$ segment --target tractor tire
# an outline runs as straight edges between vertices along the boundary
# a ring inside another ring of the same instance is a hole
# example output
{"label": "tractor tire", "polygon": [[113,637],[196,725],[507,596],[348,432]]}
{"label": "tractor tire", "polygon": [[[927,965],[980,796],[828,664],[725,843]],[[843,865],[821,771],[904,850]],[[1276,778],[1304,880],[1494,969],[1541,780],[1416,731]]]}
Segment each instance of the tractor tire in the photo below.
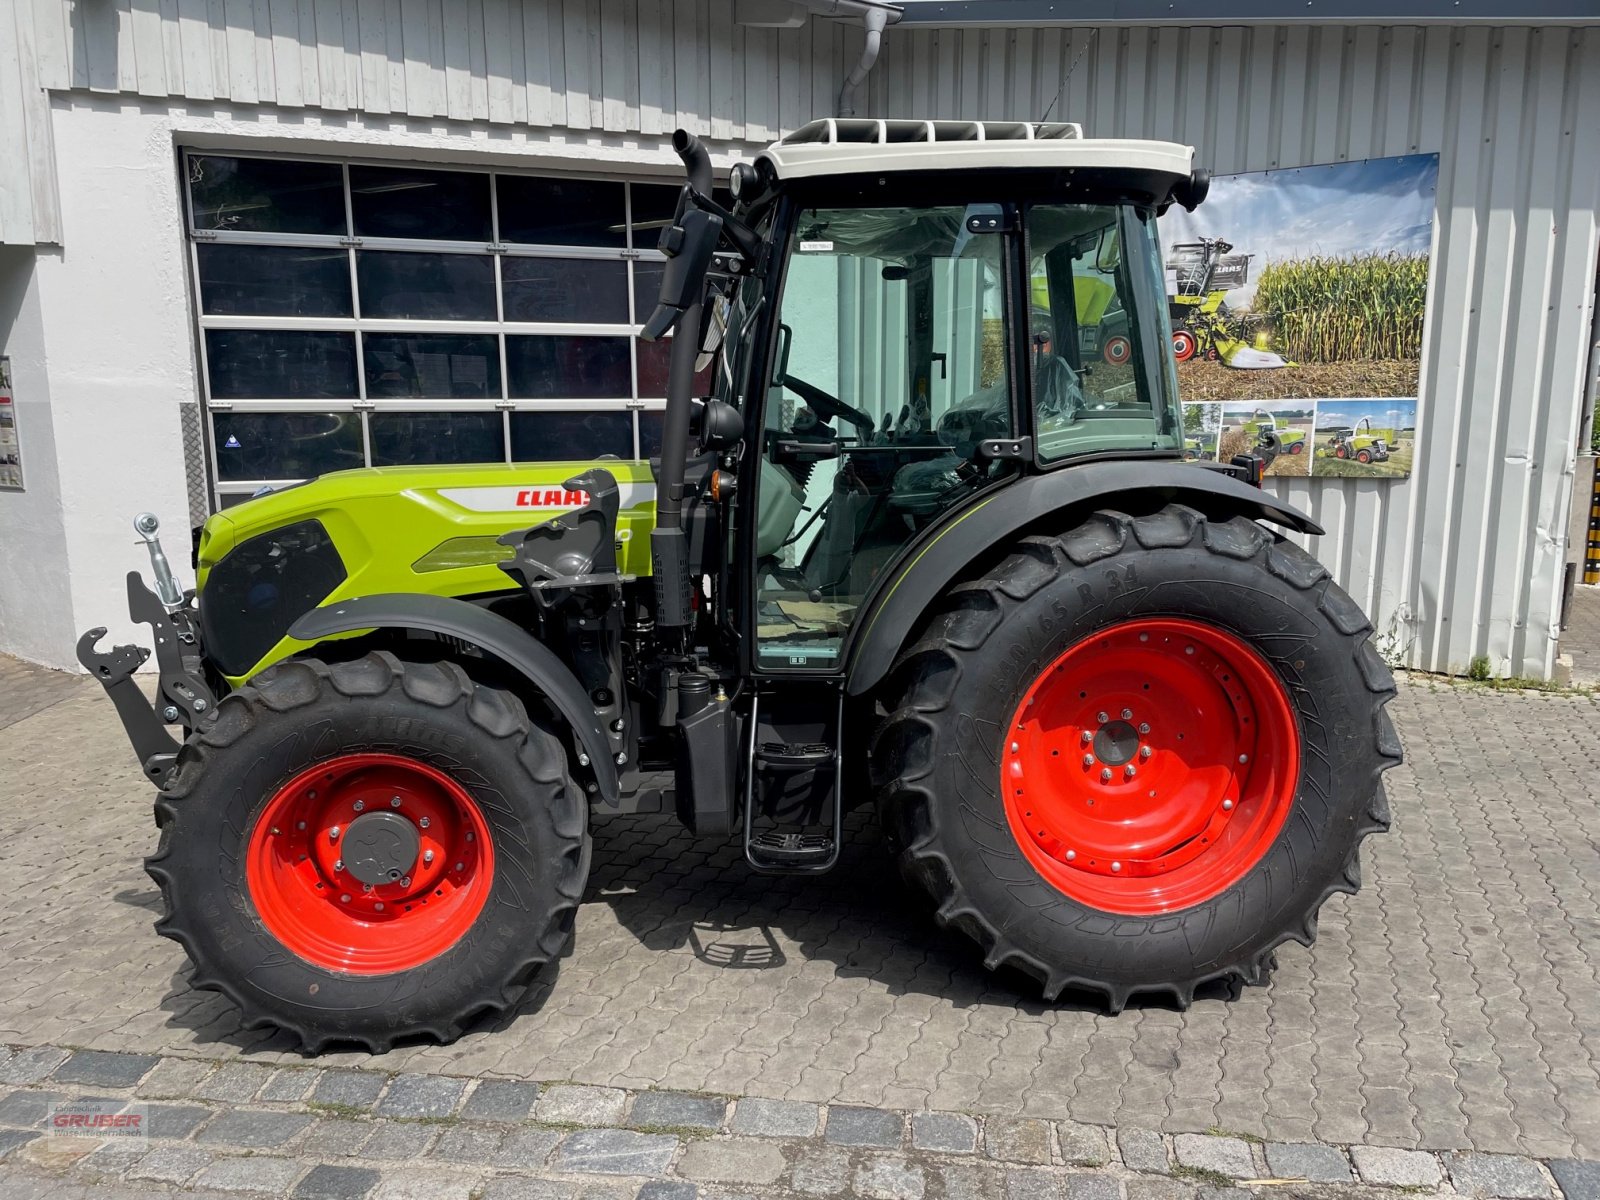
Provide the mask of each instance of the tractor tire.
{"label": "tractor tire", "polygon": [[1305,448],[1304,440],[1291,443],[1288,448],[1290,455],[1299,455],[1303,453]]}
{"label": "tractor tire", "polygon": [[1370,464],[1373,457],[1371,452],[1364,448],[1357,451],[1355,457],[1357,462],[1364,464]]}
{"label": "tractor tire", "polygon": [[1194,358],[1198,348],[1198,343],[1193,333],[1185,329],[1174,330],[1171,337],[1175,361],[1184,362]]}
{"label": "tractor tire", "polygon": [[1102,350],[1102,357],[1107,364],[1119,366],[1125,364],[1131,358],[1131,342],[1125,335],[1114,335],[1106,340]]}
{"label": "tractor tire", "polygon": [[477,684],[454,663],[415,663],[379,651],[348,662],[290,661],[269,669],[220,702],[214,723],[183,745],[171,783],[156,801],[160,848],[145,864],[166,905],[156,930],[181,944],[194,964],[192,987],[222,991],[241,1011],[244,1028],[278,1026],[313,1054],[333,1042],[355,1042],[378,1054],[405,1037],[451,1042],[478,1013],[498,1013],[516,1001],[535,971],[565,949],[590,866],[585,794],[570,776],[562,742],[512,694]]}
{"label": "tractor tire", "polygon": [[1159,993],[1186,1007],[1204,983],[1263,984],[1284,941],[1313,942],[1319,909],[1332,893],[1358,890],[1360,841],[1390,824],[1380,773],[1400,762],[1401,749],[1384,707],[1396,692],[1391,674],[1370,643],[1371,625],[1356,604],[1312,557],[1244,517],[1217,522],[1179,504],[1142,517],[1101,511],[1064,536],[1025,536],[992,571],[955,587],[896,666],[869,761],[888,842],[906,878],[932,898],[940,921],[976,940],[990,969],[1011,965],[1034,978],[1050,1001],[1069,988],[1097,992],[1115,1013],[1136,993]]}

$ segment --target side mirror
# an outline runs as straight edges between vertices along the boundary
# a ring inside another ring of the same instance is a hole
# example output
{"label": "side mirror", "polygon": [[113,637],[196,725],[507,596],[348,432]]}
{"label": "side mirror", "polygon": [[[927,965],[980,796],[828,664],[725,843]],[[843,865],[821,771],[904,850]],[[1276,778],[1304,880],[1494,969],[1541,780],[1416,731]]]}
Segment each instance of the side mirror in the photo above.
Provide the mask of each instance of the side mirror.
{"label": "side mirror", "polygon": [[708,316],[703,322],[703,330],[700,351],[696,361],[695,370],[697,374],[709,367],[725,338],[729,318],[730,304],[725,296],[717,295],[710,305]]}
{"label": "side mirror", "polygon": [[643,339],[653,341],[665,336],[681,319],[684,311],[699,300],[708,267],[721,235],[723,223],[721,218],[680,201],[680,211],[672,225],[663,229],[658,246],[666,258],[658,305],[641,332]]}

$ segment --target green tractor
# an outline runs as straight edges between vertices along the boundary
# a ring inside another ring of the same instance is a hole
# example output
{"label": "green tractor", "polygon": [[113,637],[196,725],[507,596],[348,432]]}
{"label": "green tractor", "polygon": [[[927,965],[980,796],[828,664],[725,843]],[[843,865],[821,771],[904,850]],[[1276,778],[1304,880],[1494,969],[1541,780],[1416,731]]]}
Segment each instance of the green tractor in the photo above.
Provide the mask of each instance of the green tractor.
{"label": "green tractor", "polygon": [[[344,471],[278,490],[209,517],[198,545],[196,587],[181,589],[144,514],[155,586],[128,576],[131,617],[152,627],[159,676],[152,702],[133,676],[150,651],[84,634],[78,657],[113,699],[156,798],[159,846],[146,865],[165,902],[157,927],[193,959],[193,986],[225,992],[250,1025],[276,1025],[308,1048],[456,1037],[473,1019],[505,1009],[567,944],[591,863],[590,821],[614,814],[670,811],[699,838],[739,842],[749,871],[818,876],[837,863],[847,810],[874,805],[902,874],[990,968],[1014,967],[1050,998],[1088,991],[1114,1012],[1140,992],[1186,1006],[1203,984],[1263,984],[1284,941],[1311,942],[1323,901],[1358,885],[1358,845],[1389,820],[1380,774],[1401,757],[1384,705],[1395,692],[1359,606],[1287,534],[1318,535],[1316,522],[1260,489],[1263,455],[1187,464],[1155,218],[1172,203],[1199,204],[1208,182],[1180,144],[1086,139],[1071,125],[823,120],[803,127],[731,172],[732,208],[716,202],[708,154],[689,133],[673,138],[689,176],[660,243],[664,283],[643,336],[672,339],[660,459]],[[1076,285],[1085,265],[1113,282],[1127,325],[1129,371],[1102,388],[1084,360]],[[1044,275],[1051,336],[1034,338],[1030,277]],[[698,365],[711,367],[711,395],[694,395]]]}
{"label": "green tractor", "polygon": [[1363,417],[1354,428],[1345,427],[1335,430],[1330,441],[1329,450],[1335,458],[1355,461],[1362,464],[1380,463],[1388,460],[1394,443],[1394,431],[1390,429],[1374,429],[1369,418]]}

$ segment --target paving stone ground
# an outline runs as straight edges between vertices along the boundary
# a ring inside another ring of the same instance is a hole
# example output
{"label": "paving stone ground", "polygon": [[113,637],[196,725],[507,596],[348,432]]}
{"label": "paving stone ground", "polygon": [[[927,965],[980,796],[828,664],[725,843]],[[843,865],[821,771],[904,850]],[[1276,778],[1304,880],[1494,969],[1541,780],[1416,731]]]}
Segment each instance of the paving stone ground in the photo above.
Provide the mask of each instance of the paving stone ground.
{"label": "paving stone ground", "polygon": [[[8,666],[0,730],[0,842],[7,865],[27,864],[28,885],[0,893],[0,1084],[34,1088],[70,1059],[58,1047],[162,1056],[141,1084],[166,1103],[323,1114],[293,1145],[354,1141],[430,1154],[441,1106],[473,1103],[465,1084],[425,1080],[399,1090],[386,1117],[337,1124],[332,1114],[378,1104],[374,1075],[567,1082],[587,1090],[543,1095],[507,1120],[568,1121],[636,1136],[686,1136],[630,1128],[608,1088],[792,1101],[732,1122],[740,1136],[790,1138],[784,1188],[829,1184],[887,1193],[915,1190],[911,1174],[859,1156],[897,1152],[800,1131],[795,1105],[964,1113],[1004,1130],[1023,1165],[1038,1154],[1025,1122],[1049,1120],[1047,1172],[1064,1163],[1060,1130],[1113,1129],[1099,1140],[1122,1156],[1141,1131],[1171,1135],[1221,1130],[1276,1144],[1473,1152],[1579,1164],[1561,1169],[1581,1181],[1600,1157],[1600,785],[1590,760],[1600,733],[1600,702],[1587,695],[1511,694],[1411,679],[1392,708],[1409,760],[1388,776],[1396,829],[1367,844],[1364,892],[1328,902],[1315,947],[1284,946],[1270,987],[1204,995],[1186,1012],[1147,1002],[1111,1018],[1088,1003],[1041,1004],[1021,980],[988,975],[961,939],[943,933],[894,885],[872,823],[863,813],[838,871],[815,881],[751,877],[734,846],[692,841],[666,816],[598,823],[593,870],[571,953],[510,1013],[447,1047],[405,1046],[379,1058],[349,1051],[307,1061],[270,1031],[245,1031],[220,996],[192,991],[180,949],[152,933],[159,898],[139,864],[155,843],[148,799],[110,705],[93,683]],[[75,1090],[115,1091],[128,1064],[86,1057],[67,1067]],[[554,1145],[525,1140],[495,1153],[546,1163]],[[959,1194],[958,1173],[925,1177],[926,1196]],[[190,1059],[233,1063],[225,1077]],[[975,1169],[994,1165],[983,1151],[962,1160]],[[632,1143],[630,1162],[650,1161],[648,1147]],[[211,1150],[202,1124],[190,1146]],[[1489,1164],[1468,1179],[1499,1178]]]}

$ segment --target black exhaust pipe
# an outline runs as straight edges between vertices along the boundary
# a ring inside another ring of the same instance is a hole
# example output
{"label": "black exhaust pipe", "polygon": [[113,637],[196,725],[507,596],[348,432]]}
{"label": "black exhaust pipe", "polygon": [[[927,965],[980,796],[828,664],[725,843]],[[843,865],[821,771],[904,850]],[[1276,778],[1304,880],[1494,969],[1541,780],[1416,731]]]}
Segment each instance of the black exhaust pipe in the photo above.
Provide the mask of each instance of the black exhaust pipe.
{"label": "black exhaust pipe", "polygon": [[[686,536],[682,528],[683,482],[688,452],[693,380],[699,350],[704,278],[696,282],[692,300],[681,309],[670,349],[667,396],[658,476],[656,525],[651,534],[652,565],[657,603],[657,627],[685,628],[691,620],[691,589]],[[697,137],[681,128],[673,134],[672,145],[686,168],[690,188],[707,197],[712,190],[712,168],[709,155]],[[692,205],[687,196],[681,196],[674,224],[679,230]],[[663,232],[663,250],[670,236],[678,231],[670,229]]]}

